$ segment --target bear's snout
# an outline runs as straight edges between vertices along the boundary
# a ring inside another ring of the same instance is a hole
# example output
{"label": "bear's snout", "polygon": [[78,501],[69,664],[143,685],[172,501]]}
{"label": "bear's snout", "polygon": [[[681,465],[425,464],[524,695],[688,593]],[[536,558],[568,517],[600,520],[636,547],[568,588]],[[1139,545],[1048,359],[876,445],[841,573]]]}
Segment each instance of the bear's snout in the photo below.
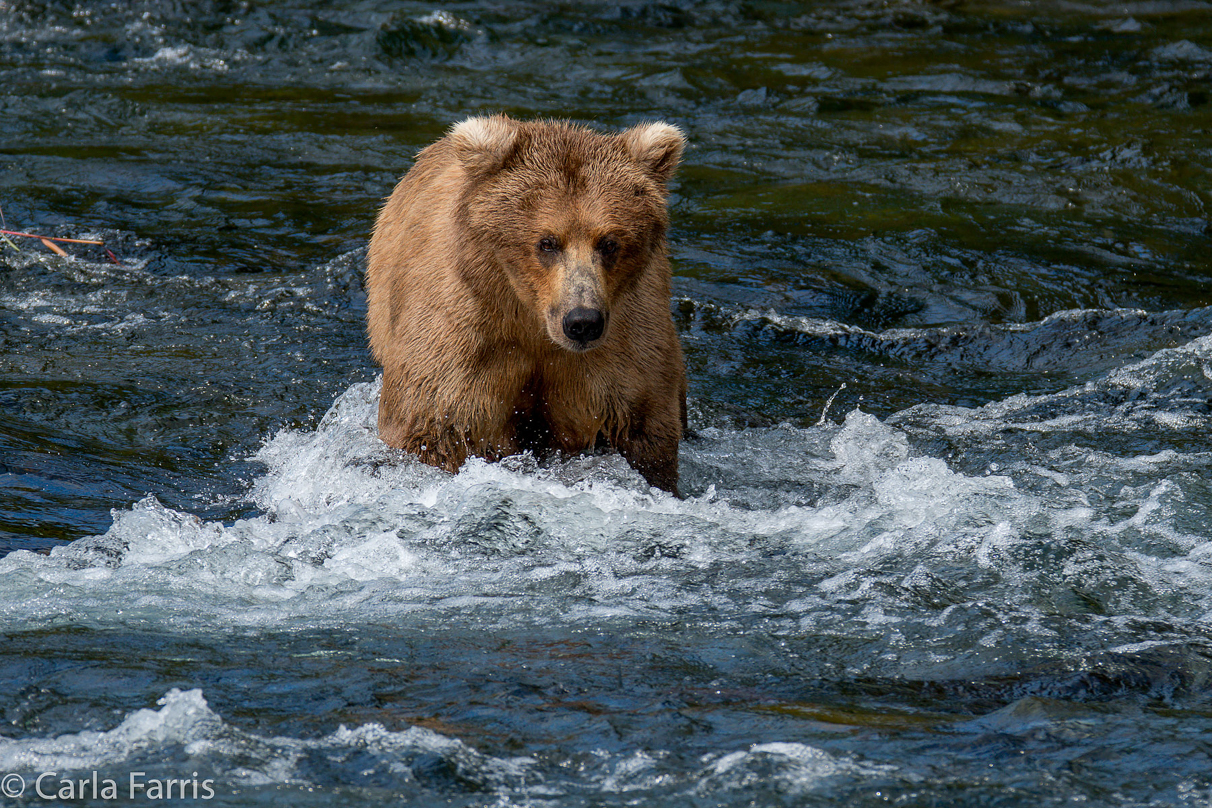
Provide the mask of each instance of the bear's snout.
{"label": "bear's snout", "polygon": [[579,306],[569,311],[563,319],[562,324],[563,331],[565,336],[583,350],[592,342],[600,338],[605,328],[605,316],[601,310]]}

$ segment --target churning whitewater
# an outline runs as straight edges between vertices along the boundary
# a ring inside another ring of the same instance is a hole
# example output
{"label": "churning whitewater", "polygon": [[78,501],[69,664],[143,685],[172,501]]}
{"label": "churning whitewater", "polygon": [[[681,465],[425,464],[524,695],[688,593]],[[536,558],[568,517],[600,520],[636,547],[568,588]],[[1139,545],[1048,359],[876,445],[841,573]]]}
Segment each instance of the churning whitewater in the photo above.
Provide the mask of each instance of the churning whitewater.
{"label": "churning whitewater", "polygon": [[[652,490],[614,453],[539,464],[524,455],[493,464],[472,459],[457,476],[439,472],[382,445],[373,428],[379,384],[352,384],[314,430],[282,430],[255,455],[266,468],[248,493],[262,514],[227,525],[166,508],[150,496],[127,511],[116,511],[109,532],[40,554],[17,551],[0,560],[6,630],[56,625],[157,626],[173,630],[339,626],[362,622],[471,621],[487,630],[505,626],[590,624],[607,619],[769,621],[780,626],[893,625],[903,630],[957,619],[950,609],[919,611],[919,601],[953,600],[960,612],[986,601],[1000,617],[1046,636],[1040,611],[1070,590],[1099,601],[1109,619],[1168,617],[1204,621],[1212,617],[1208,543],[1179,506],[1210,456],[1162,447],[1141,456],[1119,457],[1080,445],[1083,435],[1126,436],[1144,428],[1181,436],[1203,428],[1208,415],[1189,411],[1190,383],[1208,386],[1210,338],[1202,338],[1055,395],[1014,397],[975,409],[923,405],[881,420],[855,409],[839,424],[738,430],[706,426],[686,445],[685,501]],[[998,646],[1005,629],[991,624],[977,645]]]}
{"label": "churning whitewater", "polygon": [[[18,550],[0,561],[0,598],[5,632],[66,626],[208,635],[390,627],[462,637],[607,630],[626,636],[676,629],[692,648],[706,637],[733,645],[736,671],[787,664],[806,680],[840,668],[857,680],[996,681],[1036,665],[1037,673],[1008,685],[1009,713],[933,718],[961,732],[1016,731],[1060,719],[1032,700],[1073,687],[1076,675],[1138,658],[1127,685],[1175,698],[1205,675],[1191,658],[1150,679],[1150,653],[1174,656],[1181,635],[1202,633],[1212,618],[1212,546],[1184,501],[1203,486],[1212,455],[1160,446],[1141,455],[1115,455],[1081,445],[1091,433],[1127,440],[1143,429],[1175,437],[1206,427],[1207,414],[1192,407],[1193,391],[1212,385],[1212,338],[1201,338],[1057,394],[1013,397],[974,409],[922,405],[881,420],[855,409],[840,423],[737,430],[703,424],[686,447],[686,500],[651,489],[615,454],[541,463],[519,456],[494,465],[474,459],[452,476],[384,447],[374,432],[379,383],[350,385],[314,429],[283,429],[255,455],[265,469],[248,492],[261,514],[227,525],[166,508],[151,496],[115,516],[111,530],[42,555]],[[165,693],[157,709],[134,710],[115,726],[52,737],[0,740],[0,763],[14,771],[192,768],[232,789],[315,783],[408,790],[447,778],[533,804],[577,793],[646,793],[697,798],[763,783],[791,794],[834,793],[840,784],[913,778],[894,763],[788,739],[703,751],[674,767],[670,750],[609,745],[572,773],[540,757],[487,755],[448,734],[417,727],[392,732],[373,720],[316,737],[271,737],[231,727],[195,689]],[[828,640],[836,658],[777,657],[804,635]],[[803,718],[825,714],[801,703]]]}

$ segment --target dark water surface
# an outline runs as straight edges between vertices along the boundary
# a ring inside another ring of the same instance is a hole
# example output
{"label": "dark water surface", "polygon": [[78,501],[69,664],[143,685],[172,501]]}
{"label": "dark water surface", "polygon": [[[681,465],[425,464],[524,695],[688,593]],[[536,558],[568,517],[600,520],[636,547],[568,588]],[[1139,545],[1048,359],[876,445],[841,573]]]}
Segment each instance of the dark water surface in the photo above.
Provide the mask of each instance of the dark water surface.
{"label": "dark water surface", "polygon": [[[113,804],[90,793],[60,793],[60,778],[208,780],[214,798],[178,793],[158,804],[499,806],[1000,805],[1209,806],[1212,802],[1212,135],[1212,4],[1204,2],[449,3],[42,3],[0,2],[0,202],[6,229],[106,241],[59,258],[27,238],[0,245],[0,569],[0,775],[18,773],[29,788],[4,804],[43,805],[32,781],[71,804]],[[524,457],[446,475],[388,453],[373,434],[378,379],[364,343],[363,249],[378,205],[418,150],[467,115],[500,111],[618,128],[659,117],[683,127],[692,143],[671,197],[676,319],[687,355],[695,440],[683,446],[683,502],[649,491],[617,456],[538,466]]]}

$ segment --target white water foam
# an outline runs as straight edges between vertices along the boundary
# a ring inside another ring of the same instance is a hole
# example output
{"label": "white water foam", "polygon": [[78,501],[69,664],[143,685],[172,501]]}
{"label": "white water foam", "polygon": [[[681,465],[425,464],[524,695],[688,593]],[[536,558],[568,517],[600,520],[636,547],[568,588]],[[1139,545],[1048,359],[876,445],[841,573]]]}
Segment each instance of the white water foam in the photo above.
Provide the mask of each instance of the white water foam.
{"label": "white water foam", "polygon": [[[1212,619],[1212,547],[1204,529],[1184,518],[1182,500],[1212,459],[1206,453],[1152,452],[1136,456],[1087,449],[1071,443],[1007,463],[1006,473],[966,474],[912,448],[911,436],[944,434],[980,451],[1006,429],[1062,434],[1064,429],[1134,429],[1134,422],[1192,424],[1207,417],[1152,405],[1107,413],[1100,397],[1132,385],[1156,388],[1205,366],[1212,344],[1204,339],[1111,374],[1105,380],[1047,397],[1017,396],[976,410],[922,406],[884,422],[856,410],[839,426],[742,430],[704,429],[701,440],[685,445],[684,487],[698,493],[682,501],[651,488],[615,454],[539,464],[523,456],[494,464],[472,459],[457,476],[438,471],[385,447],[374,433],[378,385],[357,383],[343,394],[315,430],[287,430],[273,437],[257,455],[267,468],[249,494],[265,514],[225,526],[166,508],[152,497],[117,513],[110,531],[43,555],[18,551],[0,560],[0,625],[15,630],[70,624],[196,630],[230,627],[311,627],[454,617],[484,626],[582,625],[612,618],[674,620],[702,610],[739,615],[768,610],[807,626],[838,621],[838,608],[870,625],[944,619],[920,609],[924,592],[949,592],[950,601],[993,600],[1004,610],[1054,609],[1070,589],[1102,602],[1108,614]],[[947,590],[958,576],[967,588]]]}
{"label": "white water foam", "polygon": [[[737,460],[745,475],[683,502],[650,488],[616,455],[580,458],[547,466],[520,457],[495,465],[472,459],[453,477],[386,449],[377,439],[373,426],[378,387],[354,384],[339,400],[314,432],[287,431],[275,436],[257,456],[269,469],[253,486],[252,497],[266,515],[226,526],[167,509],[151,497],[119,513],[110,532],[42,555],[16,551],[0,561],[5,591],[0,616],[10,626],[163,622],[168,625],[325,624],[482,602],[504,604],[499,619],[535,619],[533,596],[558,579],[576,582],[568,592],[553,591],[546,599],[554,612],[573,620],[612,614],[667,616],[696,601],[677,581],[678,571],[725,563],[746,563],[754,537],[773,537],[801,550],[869,556],[885,548],[936,540],[947,525],[971,510],[970,501],[1014,493],[1006,478],[964,478],[936,459],[910,457],[906,439],[871,416],[853,412],[842,429],[800,430],[788,427],[751,434],[709,431],[699,465],[723,467]],[[833,478],[859,491],[824,507],[774,503],[771,507],[747,507],[745,490],[771,477],[795,482],[798,477]]]}
{"label": "white water foam", "polygon": [[834,755],[820,749],[800,743],[775,742],[754,745],[747,750],[726,754],[713,761],[697,788],[697,792],[707,795],[722,791],[752,791],[756,786],[790,796],[800,796],[811,792],[824,781],[839,777],[871,777],[895,773],[895,767],[862,763]]}
{"label": "white water foam", "polygon": [[0,771],[22,776],[32,794],[39,774],[49,773],[36,788],[55,793],[66,783],[73,784],[77,796],[87,796],[96,783],[116,782],[116,794],[126,796],[134,771],[141,783],[186,775],[187,798],[191,788],[207,799],[220,792],[275,796],[278,787],[408,794],[423,801],[427,789],[457,787],[496,796],[493,805],[540,804],[569,793],[583,793],[588,783],[599,793],[642,793],[660,789],[703,799],[757,788],[790,795],[806,795],[839,779],[895,776],[897,767],[857,761],[801,743],[778,742],[755,744],[739,751],[707,754],[688,769],[673,775],[663,764],[668,752],[611,753],[599,750],[583,764],[585,781],[565,781],[532,757],[499,757],[481,752],[461,741],[418,726],[395,732],[377,723],[345,727],[315,739],[258,735],[229,724],[210,707],[201,690],[171,690],[156,702],[158,709],[143,708],[130,713],[114,729],[63,734],[52,738],[0,739]]}
{"label": "white water foam", "polygon": [[[140,709],[128,715],[116,728],[104,731],[88,731],[51,738],[0,739],[0,771],[29,775],[47,772],[66,775],[72,772],[115,772],[126,794],[129,779],[124,769],[134,762],[145,769],[149,760],[156,760],[155,768],[184,770],[184,760],[198,778],[221,779],[223,788],[280,784],[306,784],[323,779],[398,788],[415,786],[429,755],[442,759],[462,778],[488,788],[516,787],[525,781],[533,761],[528,758],[502,759],[483,754],[460,741],[417,726],[395,733],[374,722],[351,729],[344,726],[321,738],[264,737],[232,727],[210,708],[200,690],[172,690],[156,702],[160,709]],[[312,757],[323,760],[321,771],[313,771]]]}

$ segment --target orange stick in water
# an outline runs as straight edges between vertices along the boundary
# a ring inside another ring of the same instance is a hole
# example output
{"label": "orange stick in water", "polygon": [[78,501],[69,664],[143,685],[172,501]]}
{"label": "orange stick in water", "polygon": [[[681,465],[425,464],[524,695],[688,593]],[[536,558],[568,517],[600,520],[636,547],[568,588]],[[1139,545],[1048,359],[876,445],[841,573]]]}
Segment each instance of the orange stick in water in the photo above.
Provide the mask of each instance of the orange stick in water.
{"label": "orange stick in water", "polygon": [[0,230],[0,235],[31,238],[36,238],[40,240],[45,244],[47,241],[56,242],[81,244],[102,245],[103,241],[75,239],[56,237],[47,237],[39,235],[15,231],[4,230]]}
{"label": "orange stick in water", "polygon": [[41,238],[40,240],[43,245],[53,252],[66,258],[68,254],[63,249],[47,238]]}

